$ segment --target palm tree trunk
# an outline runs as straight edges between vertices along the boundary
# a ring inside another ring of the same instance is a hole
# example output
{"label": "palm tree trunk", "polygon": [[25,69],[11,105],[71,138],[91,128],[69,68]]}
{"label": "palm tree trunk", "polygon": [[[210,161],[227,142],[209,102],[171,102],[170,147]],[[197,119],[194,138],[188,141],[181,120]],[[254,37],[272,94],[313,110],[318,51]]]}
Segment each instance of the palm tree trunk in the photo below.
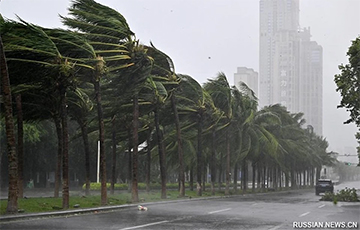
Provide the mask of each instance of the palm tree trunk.
{"label": "palm tree trunk", "polygon": [[258,161],[257,166],[257,188],[258,190],[261,189],[261,183],[262,167],[262,163],[259,163]]}
{"label": "palm tree trunk", "polygon": [[9,213],[16,213],[18,209],[18,197],[17,193],[18,187],[18,161],[17,157],[15,136],[12,109],[12,102],[10,85],[10,81],[8,73],[4,50],[1,35],[0,37],[0,69],[2,88],[2,92],[3,100],[5,111],[5,122],[8,157],[8,162],[9,179],[8,200],[6,212]]}
{"label": "palm tree trunk", "polygon": [[133,134],[132,142],[133,146],[132,169],[132,187],[131,191],[132,195],[132,202],[137,202],[139,201],[138,192],[138,128],[139,110],[138,99],[138,95],[136,92],[133,97],[133,129],[132,136]]}
{"label": "palm tree trunk", "polygon": [[222,180],[222,176],[223,172],[222,167],[223,169],[222,165],[223,153],[223,151],[220,152],[219,166],[219,170],[218,183],[218,189],[220,192],[222,185],[221,187]]}
{"label": "palm tree trunk", "polygon": [[225,195],[229,195],[230,178],[230,139],[229,134],[227,129],[226,132],[226,157],[227,155],[226,162],[226,182]]}
{"label": "palm tree trunk", "polygon": [[256,172],[256,163],[253,162],[252,165],[252,192],[255,192],[255,186]]}
{"label": "palm tree trunk", "polygon": [[198,196],[202,196],[202,186],[201,182],[202,178],[202,156],[202,118],[200,114],[198,117],[198,124],[197,143],[197,194]]}
{"label": "palm tree trunk", "polygon": [[266,174],[267,168],[265,164],[263,164],[262,173],[262,189],[264,192],[265,188],[265,187],[267,183],[266,184],[267,179],[267,175]]}
{"label": "palm tree trunk", "polygon": [[305,173],[306,171],[306,185],[310,185],[310,169],[306,169]]}
{"label": "palm tree trunk", "polygon": [[312,188],[314,185],[314,173],[315,169],[316,168],[312,167],[310,173],[310,184]]}
{"label": "palm tree trunk", "polygon": [[279,166],[278,169],[278,180],[279,184],[278,182],[280,190],[282,190],[282,172]]}
{"label": "palm tree trunk", "polygon": [[54,197],[57,198],[59,197],[60,184],[61,180],[61,169],[62,165],[63,145],[63,133],[62,129],[61,120],[58,116],[55,116],[54,119],[55,126],[56,128],[58,143],[58,150],[56,167],[55,178],[54,193]]}
{"label": "palm tree trunk", "polygon": [[94,88],[96,97],[99,128],[99,132],[100,152],[100,168],[101,188],[101,205],[106,205],[107,203],[107,189],[106,184],[107,180],[106,175],[106,160],[105,145],[104,141],[105,135],[105,131],[103,117],[103,112],[101,100],[100,81],[99,79],[94,81]]}
{"label": "palm tree trunk", "polygon": [[285,188],[289,188],[289,180],[290,182],[289,176],[289,172],[286,172],[285,175]]}
{"label": "palm tree trunk", "polygon": [[238,163],[235,163],[234,168],[234,177],[233,175],[234,181],[234,187],[233,187],[235,195],[237,193],[238,185],[237,186],[238,182]]}
{"label": "palm tree trunk", "polygon": [[132,187],[132,137],[130,127],[128,130],[128,161],[128,191],[130,194]]}
{"label": "palm tree trunk", "polygon": [[84,145],[85,157],[85,194],[86,196],[90,195],[90,151],[88,135],[87,123],[83,121],[82,124],[80,124],[82,135]]}
{"label": "palm tree trunk", "polygon": [[166,194],[166,159],[164,141],[163,134],[161,129],[160,128],[159,117],[158,113],[158,109],[156,106],[154,114],[155,116],[155,124],[157,136],[157,140],[159,155],[160,172],[161,182],[161,199],[166,199],[167,195]]}
{"label": "palm tree trunk", "polygon": [[211,157],[210,161],[211,179],[211,194],[214,195],[215,195],[215,189],[216,171],[216,152],[216,147],[215,149],[216,142],[215,144],[216,137],[216,133],[215,129],[213,129],[212,134],[212,141],[211,146],[212,144]]}
{"label": "palm tree trunk", "polygon": [[116,181],[116,116],[114,116],[112,120],[112,173],[111,182],[110,193],[113,194],[114,194],[114,189]]}
{"label": "palm tree trunk", "polygon": [[315,183],[320,179],[321,173],[321,165],[320,167],[316,167],[316,179]]}
{"label": "palm tree trunk", "polygon": [[278,178],[277,167],[275,163],[272,168],[272,186],[274,190],[277,190],[278,184]]}
{"label": "palm tree trunk", "polygon": [[63,139],[62,170],[63,172],[62,177],[63,181],[62,198],[62,208],[64,209],[68,209],[69,207],[69,174],[68,159],[69,161],[68,152],[69,151],[68,144],[69,140],[68,139],[68,135],[67,114],[67,104],[66,97],[65,92],[66,94],[65,88],[60,88],[61,106],[61,119],[63,135]]}
{"label": "palm tree trunk", "polygon": [[173,114],[174,112],[176,130],[177,134],[178,153],[179,163],[179,197],[184,197],[185,195],[185,184],[184,165],[183,150],[182,141],[181,130],[180,126],[180,122],[176,105],[176,101],[175,94],[172,94],[171,99]]}
{"label": "palm tree trunk", "polygon": [[202,176],[203,174],[202,183],[202,191],[205,191],[206,190],[206,186],[207,172],[207,167],[205,167],[207,166],[203,167],[203,171],[204,169]]}
{"label": "palm tree trunk", "polygon": [[193,191],[194,189],[194,171],[193,166],[191,163],[190,170],[190,176],[189,181],[190,191]]}
{"label": "palm tree trunk", "polygon": [[18,137],[17,142],[18,166],[18,196],[19,198],[23,198],[24,184],[23,165],[24,154],[23,139],[23,117],[22,108],[21,95],[19,94],[20,95],[16,95],[17,119],[17,123],[18,133],[17,131]]}
{"label": "palm tree trunk", "polygon": [[247,162],[245,158],[243,161],[243,165],[242,170],[243,168],[242,172],[243,171],[242,175],[243,179],[243,188],[244,192],[246,192],[248,188],[248,171]]}
{"label": "palm tree trunk", "polygon": [[291,182],[291,187],[293,190],[296,186],[296,174],[294,166],[294,162],[292,160],[291,165],[291,180],[290,178]]}
{"label": "palm tree trunk", "polygon": [[150,190],[150,184],[151,168],[151,144],[150,146],[151,138],[151,130],[149,130],[149,133],[147,139],[147,159],[146,178],[146,190],[149,194]]}

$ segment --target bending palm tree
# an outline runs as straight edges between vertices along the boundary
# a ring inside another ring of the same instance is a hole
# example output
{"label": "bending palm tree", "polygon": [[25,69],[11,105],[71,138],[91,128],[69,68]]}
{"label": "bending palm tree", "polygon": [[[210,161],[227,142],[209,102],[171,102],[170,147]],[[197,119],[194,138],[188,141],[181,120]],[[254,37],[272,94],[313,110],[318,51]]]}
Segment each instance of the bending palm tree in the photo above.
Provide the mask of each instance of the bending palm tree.
{"label": "bending palm tree", "polygon": [[205,89],[211,96],[215,106],[223,113],[223,128],[225,129],[226,141],[226,184],[225,195],[229,195],[230,175],[230,170],[231,152],[230,147],[231,149],[230,142],[230,126],[231,120],[233,116],[232,111],[232,103],[233,99],[231,93],[231,89],[226,77],[224,73],[219,73],[215,80],[209,80],[204,86]]}
{"label": "bending palm tree", "polygon": [[214,104],[211,97],[205,89],[201,87],[199,83],[191,77],[186,75],[177,75],[180,79],[179,87],[182,91],[182,95],[177,95],[179,113],[182,114],[189,120],[190,124],[187,124],[187,128],[196,128],[197,132],[196,136],[197,146],[196,152],[197,172],[197,193],[200,197],[202,194],[202,175],[204,170],[203,159],[202,137],[204,130],[202,129],[210,130],[214,125],[218,119],[218,113],[219,113]]}
{"label": "bending palm tree", "polygon": [[[72,32],[56,29],[45,29],[25,22],[20,19],[20,23],[9,21],[2,25],[4,30],[5,28],[8,43],[6,44],[10,57],[9,61],[13,63],[32,63],[42,69],[43,73],[39,76],[35,76],[35,81],[44,87],[41,89],[49,95],[55,94],[59,98],[60,106],[61,129],[62,141],[58,143],[62,148],[63,174],[63,208],[68,208],[69,204],[69,197],[68,158],[68,141],[67,118],[67,104],[66,91],[73,85],[74,79],[74,69],[79,69],[85,67],[92,68],[86,65],[83,58],[87,58],[92,49],[82,38]],[[20,51],[22,55],[18,55]]]}
{"label": "bending palm tree", "polygon": [[73,18],[62,17],[64,24],[72,28],[77,29],[85,34],[83,35],[89,40],[91,45],[93,46],[97,56],[95,64],[95,68],[92,77],[96,99],[98,115],[99,129],[100,153],[101,195],[101,204],[104,205],[107,203],[106,176],[106,160],[104,140],[105,135],[102,104],[101,101],[101,96],[100,83],[102,76],[106,73],[105,69],[106,67],[109,72],[118,70],[134,64],[128,64],[123,61],[130,58],[125,50],[125,47],[121,45],[133,35],[128,26],[124,17],[116,11],[108,7],[102,5],[92,0],[75,0],[69,10],[70,14]]}
{"label": "bending palm tree", "polygon": [[12,105],[10,85],[5,55],[1,35],[0,33],[0,69],[2,88],[1,86],[5,110],[5,122],[6,128],[7,146],[9,166],[9,181],[8,198],[8,202],[6,212],[9,213],[16,213],[18,209],[17,198],[17,181],[18,177],[17,172],[18,172],[17,163],[16,146],[15,139],[14,126],[12,114]]}

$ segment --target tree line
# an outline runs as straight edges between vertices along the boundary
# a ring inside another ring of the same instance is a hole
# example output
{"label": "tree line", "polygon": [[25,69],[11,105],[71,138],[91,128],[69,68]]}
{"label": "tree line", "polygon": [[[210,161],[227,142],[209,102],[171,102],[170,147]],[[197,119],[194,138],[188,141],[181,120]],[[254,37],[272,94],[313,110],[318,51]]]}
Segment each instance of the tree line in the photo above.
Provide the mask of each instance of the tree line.
{"label": "tree line", "polygon": [[[145,45],[138,40],[123,16],[115,10],[91,0],[76,0],[71,3],[68,17],[60,16],[62,22],[68,29],[45,28],[25,21],[20,18],[16,21],[0,18],[1,51],[2,105],[1,115],[6,127],[9,184],[7,213],[17,212],[17,199],[23,197],[24,137],[24,127],[33,127],[45,121],[54,125],[57,139],[54,196],[58,197],[62,188],[63,209],[69,208],[69,167],[71,163],[69,141],[81,138],[84,150],[85,192],[89,195],[90,175],[95,169],[90,167],[91,142],[95,134],[99,142],[100,160],[101,204],[107,205],[107,193],[106,182],[110,181],[112,193],[116,179],[116,158],[127,153],[128,179],[133,202],[138,202],[139,169],[144,173],[147,186],[151,183],[151,172],[155,158],[161,184],[161,197],[166,199],[166,183],[170,172],[177,175],[179,186],[179,196],[185,196],[185,174],[189,174],[192,188],[195,175],[197,194],[201,196],[207,176],[207,169],[210,173],[211,191],[216,192],[216,178],[219,184],[225,179],[225,194],[229,194],[231,184],[236,191],[239,179],[243,190],[248,189],[249,165],[252,169],[252,188],[263,187],[271,182],[274,189],[302,185],[313,185],[315,178],[319,178],[321,166],[332,163],[334,157],[327,150],[327,140],[315,133],[310,125],[306,126],[302,113],[291,114],[284,106],[277,104],[258,109],[257,97],[244,83],[231,87],[224,73],[220,72],[202,85],[191,76],[175,72],[175,64],[168,55],[151,44]],[[74,136],[69,136],[69,124],[77,123],[77,129]],[[110,160],[111,170],[106,168]],[[106,175],[111,171],[111,176]]]}

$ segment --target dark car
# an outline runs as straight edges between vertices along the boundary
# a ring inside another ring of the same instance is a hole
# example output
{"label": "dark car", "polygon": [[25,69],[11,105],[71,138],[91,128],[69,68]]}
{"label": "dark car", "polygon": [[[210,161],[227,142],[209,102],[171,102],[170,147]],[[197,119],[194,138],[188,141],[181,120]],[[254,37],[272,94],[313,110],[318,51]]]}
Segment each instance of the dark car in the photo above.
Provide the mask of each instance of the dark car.
{"label": "dark car", "polygon": [[319,179],[316,185],[315,190],[316,195],[320,195],[318,194],[328,192],[333,193],[334,189],[334,186],[332,180],[328,179]]}

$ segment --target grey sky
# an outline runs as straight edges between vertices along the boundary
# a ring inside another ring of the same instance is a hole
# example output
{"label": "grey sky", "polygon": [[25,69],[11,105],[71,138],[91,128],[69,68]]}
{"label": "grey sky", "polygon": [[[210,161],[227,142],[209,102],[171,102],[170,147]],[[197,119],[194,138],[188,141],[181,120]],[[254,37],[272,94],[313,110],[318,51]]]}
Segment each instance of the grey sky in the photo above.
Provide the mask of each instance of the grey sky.
{"label": "grey sky", "polygon": [[[147,44],[152,41],[156,47],[168,54],[174,60],[176,72],[190,75],[202,83],[215,76],[217,72],[222,71],[227,75],[229,82],[233,85],[233,76],[237,67],[246,66],[258,71],[259,45],[259,0],[253,0],[146,0],[99,0],[97,2],[110,6],[124,15],[130,26],[142,43]],[[347,63],[346,52],[351,43],[360,33],[360,0],[300,0],[300,27],[310,27],[313,40],[317,41],[323,48],[324,61],[323,78],[324,91],[323,98],[323,133],[330,144],[330,150],[355,154],[356,140],[354,136],[357,130],[355,125],[342,125],[348,117],[347,112],[336,108],[340,101],[340,95],[335,90],[334,75],[338,73],[338,64]],[[16,14],[25,20],[46,27],[62,27],[57,14],[66,15],[70,0],[1,0],[0,5],[0,12],[4,17],[14,19]]]}

